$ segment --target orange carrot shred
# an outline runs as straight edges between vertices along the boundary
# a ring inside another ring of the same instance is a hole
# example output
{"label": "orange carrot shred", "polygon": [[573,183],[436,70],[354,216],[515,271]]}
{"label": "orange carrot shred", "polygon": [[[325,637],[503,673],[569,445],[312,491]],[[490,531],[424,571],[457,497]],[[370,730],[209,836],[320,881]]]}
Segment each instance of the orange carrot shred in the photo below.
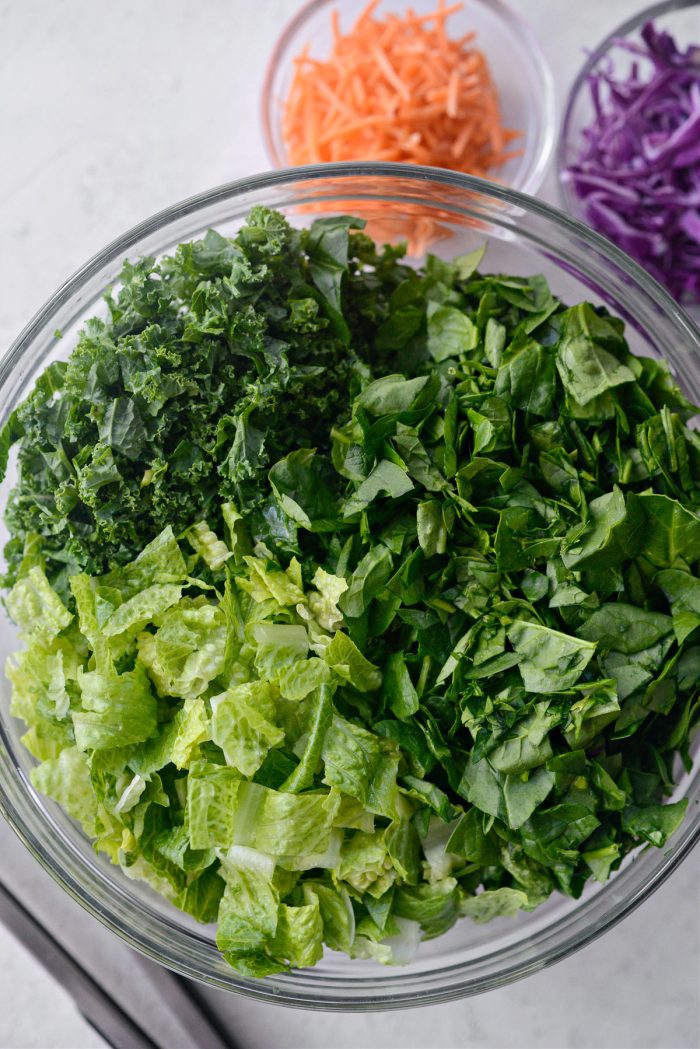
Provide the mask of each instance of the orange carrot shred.
{"label": "orange carrot shred", "polygon": [[369,22],[376,8],[378,7],[380,0],[370,0],[359,16],[353,30],[356,33],[362,30],[365,25]]}
{"label": "orange carrot shred", "polygon": [[404,14],[376,15],[381,0],[369,0],[350,31],[343,33],[338,12],[332,12],[332,50],[328,59],[311,58],[306,47],[294,62],[294,72],[283,112],[283,135],[292,165],[342,160],[369,159],[424,163],[487,176],[522,152],[508,147],[521,133],[503,126],[498,95],[485,57],[476,45],[473,31],[456,38],[450,37],[445,23],[464,5],[438,0],[433,10],[419,15],[409,7]]}
{"label": "orange carrot shred", "polygon": [[458,113],[458,106],[460,82],[459,74],[455,69],[450,77],[447,92],[446,104],[445,108],[448,117],[453,118],[457,117]]}
{"label": "orange carrot shred", "polygon": [[379,47],[372,48],[372,53],[387,80],[392,84],[396,91],[404,100],[409,101],[411,97],[409,89],[402,81],[393,68],[385,52]]}

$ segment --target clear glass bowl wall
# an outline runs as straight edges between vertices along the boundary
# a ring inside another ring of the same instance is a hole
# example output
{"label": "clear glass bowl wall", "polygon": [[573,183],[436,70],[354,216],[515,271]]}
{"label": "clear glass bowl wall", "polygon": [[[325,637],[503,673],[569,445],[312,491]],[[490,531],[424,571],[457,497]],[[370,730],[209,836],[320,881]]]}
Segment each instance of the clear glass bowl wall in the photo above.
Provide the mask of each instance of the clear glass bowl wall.
{"label": "clear glass bowl wall", "polygon": [[[563,300],[603,302],[628,321],[628,336],[635,352],[667,357],[686,392],[696,401],[700,392],[700,333],[660,287],[621,253],[592,232],[548,206],[473,178],[429,169],[369,164],[281,171],[225,186],[164,211],[115,241],[74,276],[34,318],[0,364],[0,424],[24,397],[47,362],[68,355],[84,320],[102,309],[101,294],[116,281],[124,259],[169,252],[181,241],[197,237],[210,227],[232,235],[255,203],[278,208],[295,224],[307,224],[319,213],[353,214],[368,218],[373,235],[409,236],[418,228],[433,239],[429,249],[447,259],[488,242],[484,269],[524,275],[542,271]],[[464,919],[448,935],[422,945],[415,960],[404,968],[384,968],[371,961],[351,961],[330,951],[316,968],[255,981],[241,977],[228,967],[216,950],[213,928],[201,927],[94,853],[88,840],[55,804],[35,793],[28,779],[31,758],[19,742],[23,726],[8,714],[9,686],[3,679],[0,706],[0,804],[7,818],[39,861],[80,904],[136,948],[173,969],[214,986],[274,1002],[310,1008],[365,1009],[424,1005],[482,991],[538,970],[578,949],[622,918],[660,884],[700,837],[700,768],[680,779],[676,796],[690,798],[686,820],[665,850],[638,851],[605,887],[589,887],[579,901],[556,896],[535,912],[478,926]],[[16,632],[3,613],[0,647],[3,662],[16,646]],[[3,506],[15,475],[12,468],[0,494]],[[58,327],[64,334],[59,342],[53,335]]]}

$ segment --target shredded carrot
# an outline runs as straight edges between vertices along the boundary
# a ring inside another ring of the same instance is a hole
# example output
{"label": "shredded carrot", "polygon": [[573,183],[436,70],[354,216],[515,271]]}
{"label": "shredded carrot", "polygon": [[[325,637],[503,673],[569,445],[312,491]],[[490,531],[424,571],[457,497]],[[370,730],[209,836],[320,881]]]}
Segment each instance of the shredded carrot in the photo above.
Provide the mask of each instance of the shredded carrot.
{"label": "shredded carrot", "polygon": [[[475,45],[473,32],[453,40],[445,27],[450,16],[462,9],[462,4],[436,0],[436,7],[427,15],[418,15],[408,7],[403,15],[376,15],[380,0],[371,0],[349,32],[343,34],[338,13],[332,17],[332,49],[329,59],[312,58],[307,47],[294,64],[294,71],[284,110],[283,131],[289,162],[297,164],[369,159],[423,164],[460,170],[484,177],[497,178],[498,169],[522,151],[511,146],[521,133],[503,126],[498,96],[485,56]],[[367,231],[376,241],[408,241],[408,254],[418,257],[453,236],[453,213],[440,207],[405,204],[399,215],[388,214],[385,205],[366,200],[359,209],[356,201],[349,201],[345,210],[361,214],[368,222]],[[316,200],[299,205],[300,211],[336,211],[341,203]],[[478,219],[464,218],[462,224],[479,226]]]}
{"label": "shredded carrot", "polygon": [[460,83],[459,73],[456,70],[451,73],[447,91],[446,105],[445,107],[448,117],[453,118],[458,116],[459,93]]}
{"label": "shredded carrot", "polygon": [[332,14],[332,51],[327,61],[310,57],[307,47],[295,61],[293,77],[284,108],[283,133],[291,165],[344,160],[382,159],[429,164],[487,176],[521,152],[507,147],[521,133],[503,126],[498,95],[484,54],[474,45],[474,32],[453,40],[448,34],[445,22],[464,5],[438,0],[435,10],[420,16],[409,8],[403,16],[391,14],[379,18],[376,13],[380,0],[370,0],[349,32],[342,33],[338,11]]}

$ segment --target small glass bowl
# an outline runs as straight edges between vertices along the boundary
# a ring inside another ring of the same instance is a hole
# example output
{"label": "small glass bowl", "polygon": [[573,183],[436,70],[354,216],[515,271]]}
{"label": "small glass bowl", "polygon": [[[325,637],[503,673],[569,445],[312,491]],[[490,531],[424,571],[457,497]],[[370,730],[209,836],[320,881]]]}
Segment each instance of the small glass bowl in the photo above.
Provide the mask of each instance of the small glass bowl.
{"label": "small glass bowl", "polygon": [[[202,236],[211,226],[225,235],[235,235],[254,204],[280,209],[295,225],[307,225],[319,214],[349,214],[388,224],[392,235],[408,234],[418,222],[431,229],[430,249],[448,259],[488,244],[484,270],[513,274],[545,273],[554,293],[569,302],[602,302],[629,321],[627,335],[633,352],[667,359],[686,394],[696,403],[700,394],[700,333],[667,293],[625,254],[587,228],[549,206],[486,181],[434,168],[365,163],[329,165],[266,173],[211,190],[157,214],[114,241],[73,276],[36,315],[0,361],[0,428],[25,398],[48,363],[69,356],[85,321],[104,308],[103,291],[117,283],[124,260],[171,253],[179,242]],[[571,954],[620,921],[662,883],[700,838],[700,737],[695,744],[696,763],[690,773],[681,773],[673,799],[689,798],[685,821],[664,849],[636,850],[605,886],[588,885],[578,901],[556,894],[535,911],[479,926],[463,918],[449,933],[421,945],[413,962],[403,967],[384,967],[370,960],[351,960],[330,950],[316,967],[257,980],[241,976],[228,966],[217,949],[212,926],[201,926],[98,854],[76,824],[54,802],[35,791],[28,775],[34,761],[20,742],[25,726],[9,714],[9,684],[0,674],[0,811],[46,870],[85,909],[139,951],[187,977],[271,1003],[314,1009],[365,1010],[423,1006],[485,991],[536,971]],[[17,647],[17,632],[0,605],[0,667]],[[0,490],[0,508],[4,507],[16,476],[14,454]],[[8,537],[0,524],[0,544]]]}
{"label": "small glass bowl", "polygon": [[564,112],[556,155],[556,163],[561,202],[565,210],[582,222],[589,223],[586,201],[578,196],[566,175],[567,170],[579,157],[583,130],[589,126],[594,116],[594,112],[589,85],[589,77],[610,61],[613,51],[615,73],[625,77],[637,57],[616,46],[621,39],[639,39],[640,31],[646,22],[654,21],[659,28],[669,31],[681,48],[700,42],[700,0],[663,0],[644,9],[617,27],[593,50],[579,72],[570,90]]}
{"label": "small glass bowl", "polygon": [[[498,89],[504,126],[524,132],[513,144],[523,154],[510,160],[493,174],[494,181],[526,193],[535,194],[541,185],[553,151],[556,126],[554,85],[549,65],[531,28],[500,0],[466,0],[463,9],[450,15],[447,25],[448,34],[455,37],[473,30],[476,34],[475,44],[486,56]],[[323,59],[330,53],[332,38],[331,13],[339,10],[342,32],[349,29],[366,6],[366,0],[308,0],[282,31],[270,59],[262,89],[261,112],[263,138],[271,165],[278,169],[290,166],[282,132],[284,106],[292,79],[295,59],[308,44],[311,57]],[[383,0],[377,14],[405,13],[409,6],[418,15],[436,10],[437,0]],[[362,161],[369,158],[357,157],[352,160]]]}

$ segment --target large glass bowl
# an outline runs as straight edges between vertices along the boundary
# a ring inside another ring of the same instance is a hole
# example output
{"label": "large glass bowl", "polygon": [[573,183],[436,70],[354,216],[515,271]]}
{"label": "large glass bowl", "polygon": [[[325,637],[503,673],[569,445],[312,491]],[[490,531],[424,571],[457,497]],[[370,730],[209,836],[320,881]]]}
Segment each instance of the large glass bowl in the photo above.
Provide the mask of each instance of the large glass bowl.
{"label": "large glass bowl", "polygon": [[[288,170],[246,179],[187,200],[142,223],[102,251],[63,286],[29,324],[0,363],[0,423],[4,422],[50,360],[68,355],[82,321],[100,310],[103,290],[115,282],[124,259],[159,254],[213,226],[224,233],[234,233],[254,203],[280,208],[296,224],[308,223],[317,212],[366,215],[375,234],[408,235],[420,223],[422,244],[447,258],[489,242],[484,268],[516,274],[546,273],[555,293],[574,303],[585,297],[604,303],[628,320],[629,339],[636,352],[667,357],[684,389],[696,400],[700,389],[700,334],[671,298],[629,258],[583,226],[547,205],[476,179],[436,169],[366,164]],[[700,838],[700,768],[679,780],[677,795],[690,798],[686,820],[665,850],[637,851],[605,887],[590,887],[578,901],[556,896],[532,913],[478,927],[465,919],[443,937],[422,945],[414,962],[403,968],[384,968],[370,961],[351,961],[330,951],[317,967],[256,981],[239,976],[220,958],[210,927],[200,927],[94,853],[90,843],[55,804],[35,792],[27,776],[32,759],[18,741],[23,727],[8,715],[8,686],[3,683],[0,704],[0,803],[4,814],[33,854],[74,899],[135,948],[188,977],[264,1000],[311,1008],[386,1008],[428,1004],[486,990],[538,970],[580,948],[624,917],[660,884]],[[6,657],[16,645],[15,628],[4,618],[0,635],[1,656]],[[4,504],[13,468],[0,496]]]}
{"label": "large glass bowl", "polygon": [[[492,173],[493,180],[526,193],[536,193],[546,173],[554,145],[556,127],[554,82],[548,63],[537,38],[528,24],[501,0],[468,0],[461,9],[451,14],[447,23],[448,34],[453,38],[473,31],[476,35],[474,43],[486,56],[498,91],[504,126],[522,131],[522,136],[512,145],[523,152]],[[282,30],[270,59],[263,85],[261,101],[261,119],[264,143],[272,166],[282,168],[289,166],[282,128],[284,107],[294,71],[294,61],[307,45],[312,58],[326,59],[332,47],[331,13],[339,11],[342,31],[347,32],[367,5],[366,0],[308,0]],[[407,6],[420,15],[435,11],[438,0],[382,0],[377,12],[378,17],[391,13],[405,14]]]}

